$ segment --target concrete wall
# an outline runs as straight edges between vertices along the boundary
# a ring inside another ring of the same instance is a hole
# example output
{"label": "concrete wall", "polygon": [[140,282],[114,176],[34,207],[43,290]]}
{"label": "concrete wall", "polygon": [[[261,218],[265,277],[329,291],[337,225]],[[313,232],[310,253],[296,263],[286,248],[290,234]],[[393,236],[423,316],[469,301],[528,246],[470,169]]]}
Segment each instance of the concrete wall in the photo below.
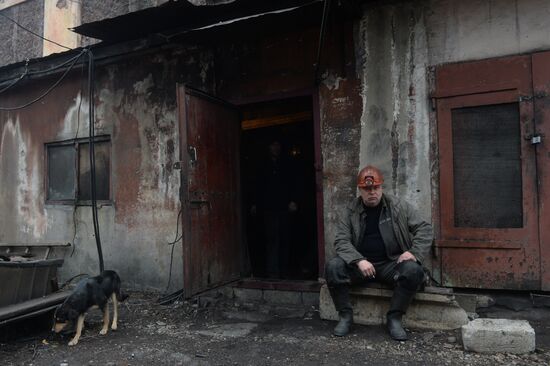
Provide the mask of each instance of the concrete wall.
{"label": "concrete wall", "polygon": [[[0,0],[0,12],[10,18],[39,35],[71,48],[90,45],[98,42],[98,40],[86,37],[81,37],[68,29],[84,23],[96,21],[106,18],[110,18],[162,4],[169,0],[142,0],[138,1],[128,0],[102,0],[86,1],[64,0]],[[17,26],[5,18],[0,17],[0,66],[6,65],[55,53],[64,51],[64,49],[52,43],[45,41]]]}
{"label": "concrete wall", "polygon": [[[118,270],[126,286],[134,288],[164,290],[168,282],[171,248],[167,243],[174,239],[178,214],[180,178],[179,170],[173,170],[173,163],[179,160],[179,128],[177,124],[175,86],[177,81],[188,82],[208,91],[212,90],[212,80],[208,78],[211,61],[207,53],[180,49],[174,53],[170,51],[142,56],[104,67],[98,67],[96,86],[96,134],[107,134],[111,136],[112,152],[112,204],[99,207],[99,222],[106,268]],[[83,99],[81,72],[77,70],[42,102],[17,112],[0,112],[0,242],[74,242],[74,250],[67,254],[61,273],[62,280],[80,273],[96,274],[99,269],[90,206],[78,206],[45,204],[44,180],[45,170],[44,143],[88,136],[88,100],[85,92]],[[175,246],[171,289],[182,288],[181,241]],[[15,105],[31,96],[31,83],[2,96],[2,105]],[[32,89],[38,91],[51,84],[52,79],[32,82]]]}
{"label": "concrete wall", "polygon": [[[42,56],[42,39],[41,39],[22,29],[12,22],[0,16],[0,66],[22,61],[28,58],[34,58]],[[43,31],[43,21],[44,5],[43,0],[28,0],[0,10],[2,14],[17,22],[28,29],[36,33],[41,35]]]}
{"label": "concrete wall", "polygon": [[462,1],[442,0],[399,2],[384,6],[365,6],[364,13],[356,32],[357,53],[362,79],[361,95],[363,104],[361,122],[359,167],[370,163],[380,166],[385,174],[385,190],[409,200],[416,205],[427,218],[432,217],[432,197],[437,194],[437,186],[431,183],[437,184],[437,149],[434,138],[435,121],[432,114],[429,98],[430,82],[430,66],[445,63],[487,58],[550,49],[550,2],[543,0],[466,0]]}

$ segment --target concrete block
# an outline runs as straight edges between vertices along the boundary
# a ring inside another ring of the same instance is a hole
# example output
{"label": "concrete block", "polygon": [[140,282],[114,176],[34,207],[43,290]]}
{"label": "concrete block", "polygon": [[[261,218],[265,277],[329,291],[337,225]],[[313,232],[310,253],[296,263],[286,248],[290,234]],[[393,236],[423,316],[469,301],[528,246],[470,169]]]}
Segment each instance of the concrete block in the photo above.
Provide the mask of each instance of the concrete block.
{"label": "concrete block", "polygon": [[465,350],[483,353],[512,353],[519,354],[535,351],[535,332],[528,322],[523,320],[493,319],[476,319],[462,327],[462,339]]}
{"label": "concrete block", "polygon": [[455,298],[459,305],[466,311],[471,313],[475,313],[477,308],[478,297],[476,294],[456,293],[455,294]]}
{"label": "concrete block", "polygon": [[[449,295],[425,293],[418,293],[403,319],[405,326],[411,328],[444,330],[457,329],[468,323],[467,313],[456,302],[453,295]],[[352,304],[354,311],[354,322],[359,324],[372,325],[385,324],[385,318],[393,291],[381,288],[354,288],[350,291]],[[338,316],[326,285],[321,287],[319,308],[321,319],[337,320]]]}
{"label": "concrete block", "polygon": [[319,293],[315,292],[302,292],[302,301],[303,305],[308,306],[313,306],[317,308],[319,307]]}
{"label": "concrete block", "polygon": [[263,296],[263,293],[261,289],[257,289],[239,288],[235,287],[237,288],[233,288],[233,294],[235,299],[239,302],[248,302],[261,301]]}
{"label": "concrete block", "polygon": [[263,297],[264,301],[271,304],[283,304],[302,305],[302,299],[301,292],[295,291],[273,290],[264,290]]}

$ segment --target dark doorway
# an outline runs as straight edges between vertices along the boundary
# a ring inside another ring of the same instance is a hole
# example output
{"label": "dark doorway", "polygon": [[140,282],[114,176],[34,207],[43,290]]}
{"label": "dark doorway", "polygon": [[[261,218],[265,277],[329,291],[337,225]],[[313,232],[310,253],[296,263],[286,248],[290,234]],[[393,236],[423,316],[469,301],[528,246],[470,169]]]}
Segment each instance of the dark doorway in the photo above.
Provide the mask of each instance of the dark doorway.
{"label": "dark doorway", "polygon": [[318,257],[315,182],[315,156],[312,102],[310,97],[301,97],[253,104],[242,106],[242,133],[241,146],[242,162],[241,171],[245,226],[250,270],[252,277],[280,279],[305,280],[316,280],[318,276]]}

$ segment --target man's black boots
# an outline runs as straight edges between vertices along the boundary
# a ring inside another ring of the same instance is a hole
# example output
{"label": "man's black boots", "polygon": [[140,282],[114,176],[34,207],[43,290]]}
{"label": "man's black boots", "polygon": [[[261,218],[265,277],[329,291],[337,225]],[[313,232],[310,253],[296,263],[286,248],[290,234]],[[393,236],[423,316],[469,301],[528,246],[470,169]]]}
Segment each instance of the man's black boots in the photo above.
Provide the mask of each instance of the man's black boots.
{"label": "man's black boots", "polygon": [[353,316],[352,312],[348,311],[344,311],[346,312],[339,312],[339,321],[335,327],[333,331],[333,334],[340,337],[345,336],[349,333],[351,326],[353,322]]}
{"label": "man's black boots", "polygon": [[402,317],[405,313],[415,294],[415,291],[411,291],[399,286],[397,286],[394,291],[391,301],[389,310],[386,317],[387,323],[387,327],[391,337],[395,340],[399,341],[403,341],[407,340],[407,334],[402,325]]}
{"label": "man's black boots", "polygon": [[335,307],[339,314],[339,321],[334,329],[333,334],[336,336],[344,336],[348,334],[350,330],[351,326],[353,322],[353,314],[351,304],[349,298],[349,287],[345,286],[337,286],[333,287],[329,287],[329,290],[334,303]]}

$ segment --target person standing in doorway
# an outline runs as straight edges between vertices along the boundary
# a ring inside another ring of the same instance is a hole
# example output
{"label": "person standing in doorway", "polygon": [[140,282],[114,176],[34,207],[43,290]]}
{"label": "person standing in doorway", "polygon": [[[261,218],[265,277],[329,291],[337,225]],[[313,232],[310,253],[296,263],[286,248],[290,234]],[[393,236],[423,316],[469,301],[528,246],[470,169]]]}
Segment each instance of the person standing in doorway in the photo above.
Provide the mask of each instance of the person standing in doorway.
{"label": "person standing in doorway", "polygon": [[265,263],[267,277],[272,278],[282,278],[288,275],[290,256],[290,230],[289,215],[299,210],[294,197],[295,185],[295,175],[289,161],[283,156],[281,142],[277,139],[273,139],[268,146],[268,158],[256,169],[255,202],[252,206],[252,214],[262,216],[264,228],[266,251],[266,258]]}
{"label": "person standing in doorway", "polygon": [[339,336],[347,335],[353,322],[353,310],[350,302],[349,291],[350,285],[376,280],[391,285],[394,289],[386,319],[388,331],[393,339],[401,341],[408,339],[402,324],[402,317],[425,278],[422,262],[431,248],[433,237],[432,226],[420,217],[419,213],[408,203],[396,197],[383,193],[383,176],[379,169],[373,166],[367,166],[358,173],[357,184],[360,195],[346,208],[339,221],[334,245],[337,256],[326,264],[325,276],[330,293],[339,317],[339,321],[334,329],[334,335]]}

